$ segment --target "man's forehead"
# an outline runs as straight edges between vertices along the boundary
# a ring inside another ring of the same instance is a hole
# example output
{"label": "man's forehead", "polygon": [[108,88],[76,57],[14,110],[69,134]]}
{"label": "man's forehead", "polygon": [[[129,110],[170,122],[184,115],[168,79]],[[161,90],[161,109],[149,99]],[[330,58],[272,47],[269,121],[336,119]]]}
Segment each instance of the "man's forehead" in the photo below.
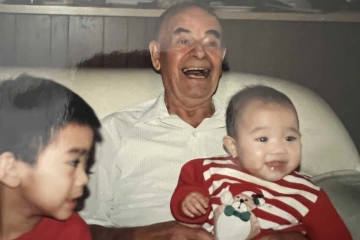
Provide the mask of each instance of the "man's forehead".
{"label": "man's forehead", "polygon": [[201,28],[204,32],[208,32],[209,30],[213,30],[218,31],[220,34],[222,31],[220,24],[216,17],[212,15],[206,11],[200,8],[194,8],[190,8],[171,16],[165,21],[160,30],[160,35],[165,34],[171,34],[175,32],[179,28],[188,30],[191,33],[195,29]]}

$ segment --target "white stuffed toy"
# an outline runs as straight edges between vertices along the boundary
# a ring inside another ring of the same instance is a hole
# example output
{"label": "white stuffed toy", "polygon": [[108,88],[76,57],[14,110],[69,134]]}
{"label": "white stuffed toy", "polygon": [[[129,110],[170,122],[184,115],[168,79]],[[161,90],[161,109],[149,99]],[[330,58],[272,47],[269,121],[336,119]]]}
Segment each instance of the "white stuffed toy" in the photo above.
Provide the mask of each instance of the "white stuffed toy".
{"label": "white stuffed toy", "polygon": [[215,217],[215,232],[216,240],[243,240],[250,239],[260,233],[260,225],[256,217],[252,212],[252,210],[261,205],[265,204],[264,198],[260,195],[255,195],[251,196],[251,197],[241,193],[233,196],[231,192],[226,189],[222,194],[220,198],[222,205],[216,208],[214,213]]}

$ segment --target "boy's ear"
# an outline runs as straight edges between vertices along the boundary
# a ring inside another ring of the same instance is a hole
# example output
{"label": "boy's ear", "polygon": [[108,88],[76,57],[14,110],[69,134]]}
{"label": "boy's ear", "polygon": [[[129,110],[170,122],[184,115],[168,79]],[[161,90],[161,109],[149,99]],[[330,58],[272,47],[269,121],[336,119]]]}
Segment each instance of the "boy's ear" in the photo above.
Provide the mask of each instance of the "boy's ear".
{"label": "boy's ear", "polygon": [[4,184],[8,186],[13,188],[17,187],[20,183],[20,177],[18,173],[18,166],[17,161],[13,153],[9,152],[5,152],[0,155],[0,181]]}
{"label": "boy's ear", "polygon": [[235,139],[229,136],[225,136],[223,139],[223,144],[228,152],[233,158],[237,157],[236,143]]}
{"label": "boy's ear", "polygon": [[158,71],[160,71],[161,67],[160,60],[160,52],[161,50],[160,43],[157,41],[154,40],[149,43],[149,48],[151,56],[152,63],[154,68]]}

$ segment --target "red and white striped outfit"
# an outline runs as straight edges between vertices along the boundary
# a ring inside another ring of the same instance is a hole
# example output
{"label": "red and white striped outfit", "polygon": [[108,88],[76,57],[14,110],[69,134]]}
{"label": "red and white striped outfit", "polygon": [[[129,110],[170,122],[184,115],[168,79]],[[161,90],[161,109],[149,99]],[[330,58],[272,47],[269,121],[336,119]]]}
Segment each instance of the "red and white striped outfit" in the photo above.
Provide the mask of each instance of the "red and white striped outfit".
{"label": "red and white striped outfit", "polygon": [[[294,172],[275,182],[266,181],[253,176],[240,170],[238,162],[230,157],[216,157],[218,158],[200,159],[196,159],[188,162],[182,168],[177,186],[171,200],[171,210],[174,216],[178,221],[193,224],[202,224],[207,230],[212,230],[213,226],[213,211],[221,204],[220,199],[221,193],[226,189],[230,191],[234,196],[240,193],[250,196],[254,194],[264,194],[265,204],[251,211],[257,218],[261,227],[261,232],[257,237],[267,235],[275,231],[297,231],[306,233],[311,240],[343,240],[352,239],[349,232],[324,191],[312,183],[309,178],[299,173]],[[211,199],[212,207],[207,210],[207,214],[193,218],[189,218],[182,213],[181,204],[184,199],[189,193],[195,191],[199,192]]]}

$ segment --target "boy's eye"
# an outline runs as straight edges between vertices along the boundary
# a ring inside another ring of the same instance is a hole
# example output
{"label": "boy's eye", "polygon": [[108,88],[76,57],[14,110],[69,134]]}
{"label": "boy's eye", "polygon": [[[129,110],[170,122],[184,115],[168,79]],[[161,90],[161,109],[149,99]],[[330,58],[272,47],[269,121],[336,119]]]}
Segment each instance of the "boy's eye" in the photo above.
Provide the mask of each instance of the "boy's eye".
{"label": "boy's eye", "polygon": [[268,138],[266,137],[262,137],[255,139],[260,142],[267,142],[268,140]]}
{"label": "boy's eye", "polygon": [[78,160],[71,161],[69,164],[74,167],[76,168],[80,162],[80,160],[76,159]]}
{"label": "boy's eye", "polygon": [[286,141],[295,141],[296,139],[296,137],[291,136],[287,136],[289,137],[286,137]]}

